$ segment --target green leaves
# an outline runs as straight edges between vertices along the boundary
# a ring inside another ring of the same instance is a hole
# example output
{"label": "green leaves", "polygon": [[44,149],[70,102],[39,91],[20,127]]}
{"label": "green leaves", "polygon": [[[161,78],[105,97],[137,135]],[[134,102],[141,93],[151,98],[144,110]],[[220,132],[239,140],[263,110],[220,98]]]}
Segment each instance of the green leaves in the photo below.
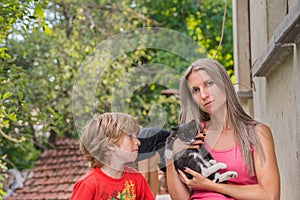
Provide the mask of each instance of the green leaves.
{"label": "green leaves", "polygon": [[37,4],[34,9],[34,16],[35,16],[41,19],[44,19],[44,10],[40,4]]}
{"label": "green leaves", "polygon": [[17,120],[16,115],[15,113],[11,113],[7,115],[7,119],[8,118],[13,121],[16,121]]}
{"label": "green leaves", "polygon": [[[12,94],[11,92],[6,92],[3,96],[2,101],[9,98]],[[0,97],[2,96],[1,94]]]}
{"label": "green leaves", "polygon": [[[83,64],[93,53],[95,57],[105,52],[94,52],[98,45],[105,40],[121,32],[149,26],[157,26],[174,30],[187,35],[198,43],[200,52],[211,57],[216,51],[220,38],[224,1],[219,0],[193,1],[188,0],[142,1],[136,1],[74,0],[26,1],[6,0],[0,10],[3,14],[0,18],[1,29],[0,36],[1,45],[0,50],[0,88],[0,116],[1,130],[8,136],[19,139],[25,137],[25,141],[16,145],[0,135],[0,156],[4,151],[9,153],[9,159],[21,168],[32,166],[32,162],[38,155],[37,146],[47,147],[47,142],[50,132],[62,137],[74,137],[79,133],[74,124],[72,109],[72,90],[80,68]],[[189,63],[184,59],[175,54],[158,49],[138,49],[131,52],[126,52],[115,60],[101,72],[101,77],[95,85],[95,103],[90,96],[83,96],[93,105],[94,111],[87,105],[82,105],[82,112],[108,112],[112,111],[113,96],[117,87],[126,87],[126,81],[124,76],[136,70],[137,66],[159,64],[175,70],[178,74],[174,75],[174,79],[179,80],[180,74],[185,70]],[[168,89],[158,81],[135,88],[131,96],[125,98],[116,103],[127,105],[127,112],[136,117],[143,126],[151,125],[151,118],[160,120],[166,115],[165,128],[170,128],[176,125],[179,111],[179,100],[174,96],[169,97],[161,95],[161,90]],[[217,58],[226,68],[231,75],[233,74],[232,39],[231,33],[230,8],[227,15],[225,33],[221,50],[217,53]],[[164,80],[166,72],[160,69],[158,74],[153,72],[153,80]],[[183,55],[189,55],[190,50],[174,42],[173,49],[182,49]],[[96,66],[101,65],[101,60],[91,64]],[[38,131],[34,130],[35,126],[43,127]],[[140,77],[128,77],[133,81]],[[25,155],[30,162],[24,161]],[[89,83],[88,79],[81,84]],[[173,89],[178,89],[177,84]]]}

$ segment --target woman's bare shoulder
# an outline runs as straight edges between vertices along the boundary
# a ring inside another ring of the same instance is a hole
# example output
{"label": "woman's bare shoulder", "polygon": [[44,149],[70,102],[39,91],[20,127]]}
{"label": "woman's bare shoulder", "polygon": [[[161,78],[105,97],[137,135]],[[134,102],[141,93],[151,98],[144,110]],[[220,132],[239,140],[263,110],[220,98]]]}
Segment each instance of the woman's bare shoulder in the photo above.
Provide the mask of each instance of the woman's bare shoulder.
{"label": "woman's bare shoulder", "polygon": [[267,139],[273,141],[272,131],[271,130],[269,126],[263,123],[260,123],[256,125],[255,128],[255,132],[261,140],[262,139]]}

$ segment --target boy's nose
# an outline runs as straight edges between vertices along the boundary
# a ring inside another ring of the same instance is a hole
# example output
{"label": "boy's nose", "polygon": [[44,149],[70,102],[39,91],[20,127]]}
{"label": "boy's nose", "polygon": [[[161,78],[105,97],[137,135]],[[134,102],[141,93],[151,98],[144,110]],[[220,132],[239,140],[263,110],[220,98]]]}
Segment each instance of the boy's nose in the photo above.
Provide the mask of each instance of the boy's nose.
{"label": "boy's nose", "polygon": [[142,145],[141,144],[140,140],[136,138],[136,140],[135,144],[138,146]]}

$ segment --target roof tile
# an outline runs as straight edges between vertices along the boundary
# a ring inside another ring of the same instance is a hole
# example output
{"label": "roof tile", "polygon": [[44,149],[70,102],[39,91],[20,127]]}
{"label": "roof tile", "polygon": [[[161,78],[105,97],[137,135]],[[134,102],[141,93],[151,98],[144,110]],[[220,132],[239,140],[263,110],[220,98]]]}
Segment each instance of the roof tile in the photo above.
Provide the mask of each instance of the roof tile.
{"label": "roof tile", "polygon": [[78,139],[62,138],[58,138],[56,141],[56,145],[55,149],[51,149],[44,151],[41,155],[39,160],[35,164],[36,166],[33,170],[34,174],[31,179],[26,180],[25,185],[22,189],[16,191],[16,195],[6,198],[6,200],[49,200],[53,199],[60,200],[68,200],[72,192],[73,186],[76,181],[83,175],[84,175],[89,168],[82,155],[78,147]]}

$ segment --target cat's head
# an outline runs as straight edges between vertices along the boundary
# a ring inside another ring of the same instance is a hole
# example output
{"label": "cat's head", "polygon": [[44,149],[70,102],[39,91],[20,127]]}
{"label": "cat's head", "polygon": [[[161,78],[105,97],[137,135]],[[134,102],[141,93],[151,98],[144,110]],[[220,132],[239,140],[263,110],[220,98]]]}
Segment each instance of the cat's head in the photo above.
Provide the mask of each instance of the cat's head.
{"label": "cat's head", "polygon": [[178,127],[176,131],[177,131],[176,136],[177,137],[182,140],[189,144],[190,144],[195,141],[194,140],[194,139],[198,132],[198,126],[195,120],[193,120],[187,123],[182,124]]}

